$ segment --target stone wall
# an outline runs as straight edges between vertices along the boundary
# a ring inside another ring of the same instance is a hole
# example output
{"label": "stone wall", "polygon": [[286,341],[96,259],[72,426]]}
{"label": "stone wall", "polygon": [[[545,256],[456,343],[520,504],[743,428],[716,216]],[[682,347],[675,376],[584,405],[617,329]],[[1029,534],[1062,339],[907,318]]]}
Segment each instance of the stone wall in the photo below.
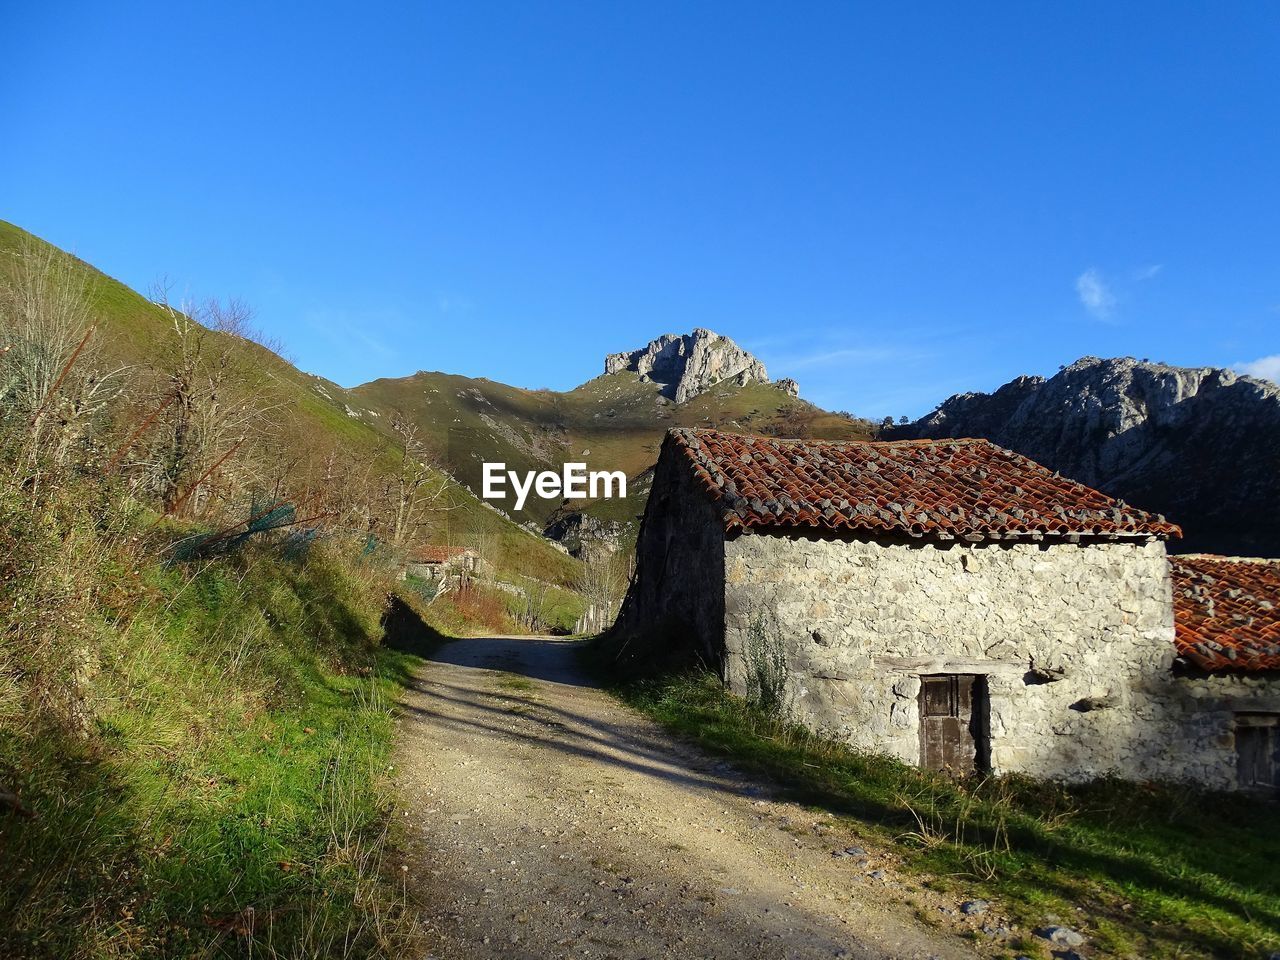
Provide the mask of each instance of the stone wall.
{"label": "stone wall", "polygon": [[724,528],[720,512],[696,485],[681,457],[664,452],[659,459],[636,544],[636,570],[612,632],[616,642],[626,648],[630,657],[658,660],[697,659],[716,670],[720,668],[724,631]]}
{"label": "stone wall", "polygon": [[933,544],[747,533],[725,543],[725,674],[735,693],[746,694],[749,675],[758,670],[760,623],[767,625],[786,664],[785,706],[795,720],[868,752],[892,754],[913,765],[919,761],[918,693],[922,674],[983,674],[989,686],[991,763],[993,770],[1075,781],[1107,774],[1140,779],[1197,779],[1227,787],[1224,771],[1234,763],[1232,749],[1213,722],[1196,713],[1192,685],[1176,686],[1171,670],[1174,655],[1171,583],[1163,542]]}
{"label": "stone wall", "polygon": [[1170,680],[1167,703],[1176,724],[1172,736],[1191,746],[1185,765],[1185,777],[1215,789],[1234,789],[1237,785],[1237,761],[1235,751],[1235,718],[1237,713],[1265,713],[1280,714],[1280,678],[1272,675],[1215,674],[1175,677]]}

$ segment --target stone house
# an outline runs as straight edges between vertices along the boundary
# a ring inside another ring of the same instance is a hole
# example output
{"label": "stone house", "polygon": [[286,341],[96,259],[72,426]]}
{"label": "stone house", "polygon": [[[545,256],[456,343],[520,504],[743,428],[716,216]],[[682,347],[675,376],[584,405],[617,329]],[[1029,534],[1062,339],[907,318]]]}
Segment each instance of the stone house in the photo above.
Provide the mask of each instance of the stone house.
{"label": "stone house", "polygon": [[429,545],[416,548],[410,552],[404,571],[407,575],[415,576],[430,581],[440,581],[450,576],[463,574],[474,575],[479,570],[479,556],[472,550],[458,546],[436,545]]}
{"label": "stone house", "polygon": [[[1179,528],[983,440],[852,442],[783,440],[678,428],[665,438],[637,543],[637,568],[615,630],[628,655],[696,654],[736,692],[773,702],[799,723],[859,748],[939,770],[1013,772],[1068,781],[1110,775],[1141,779],[1190,779],[1225,789],[1238,783],[1240,729],[1264,729],[1280,692],[1273,654],[1246,655],[1238,648],[1265,650],[1261,632],[1228,644],[1219,636],[1224,608],[1175,634],[1174,575],[1164,544]],[[1197,581],[1179,609],[1190,611],[1196,592],[1218,590]]]}

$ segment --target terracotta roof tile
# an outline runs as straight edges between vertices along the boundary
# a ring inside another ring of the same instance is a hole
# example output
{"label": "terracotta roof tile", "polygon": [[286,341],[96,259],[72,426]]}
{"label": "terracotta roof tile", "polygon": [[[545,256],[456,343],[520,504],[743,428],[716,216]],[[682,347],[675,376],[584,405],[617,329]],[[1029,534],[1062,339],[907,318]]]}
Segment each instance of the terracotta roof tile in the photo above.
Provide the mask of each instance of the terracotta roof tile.
{"label": "terracotta roof tile", "polygon": [[1255,671],[1280,670],[1280,560],[1257,560],[1199,555],[1170,557],[1173,578],[1176,633],[1175,642],[1179,654],[1206,671]]}
{"label": "terracotta roof tile", "polygon": [[419,547],[411,552],[411,561],[417,563],[444,563],[463,555],[468,552],[465,548],[458,546],[451,546],[436,545]]}
{"label": "terracotta roof tile", "polygon": [[924,537],[971,540],[1093,536],[1116,537],[1181,536],[1177,526],[1055,473],[1033,461],[984,440],[923,440],[880,442],[789,440],[728,434],[712,430],[681,428],[669,431],[669,440],[684,454],[703,487],[725,506],[725,527],[801,527],[860,530]]}

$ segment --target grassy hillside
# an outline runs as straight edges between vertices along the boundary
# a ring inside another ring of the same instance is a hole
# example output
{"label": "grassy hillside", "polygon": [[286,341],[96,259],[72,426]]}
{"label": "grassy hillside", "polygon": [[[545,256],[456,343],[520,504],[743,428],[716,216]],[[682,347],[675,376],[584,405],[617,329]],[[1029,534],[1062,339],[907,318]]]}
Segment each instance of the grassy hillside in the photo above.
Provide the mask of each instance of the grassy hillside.
{"label": "grassy hillside", "polygon": [[[269,349],[253,341],[212,331],[210,340],[229,350],[245,372],[240,389],[248,389],[274,410],[273,462],[294,472],[293,487],[322,488],[321,474],[333,463],[374,487],[397,472],[401,456],[400,440],[387,421],[359,408],[359,401],[339,385],[301,371]],[[143,412],[163,390],[165,356],[174,338],[172,319],[155,303],[82,261],[64,254],[70,260],[74,277],[88,286],[98,328],[92,340],[104,366],[129,365],[130,394]],[[571,586],[577,579],[577,563],[538,537],[529,535],[486,506],[463,487],[449,490],[436,527],[423,538],[436,542],[463,544],[484,540],[500,569],[514,576],[537,570],[540,577]],[[48,245],[12,224],[0,220],[0,282],[15,270],[20,252],[31,247],[50,249]]]}
{"label": "grassy hillside", "polygon": [[[621,470],[633,478],[654,464],[665,430],[678,426],[712,426],[747,432],[839,438],[869,437],[870,425],[821,410],[770,385],[751,383],[744,386],[727,383],[713,388],[681,405],[665,401],[657,384],[640,382],[634,373],[605,374],[565,393],[526,390],[491,381],[423,371],[408,378],[377,380],[350,390],[353,401],[367,418],[385,421],[398,414],[414,422],[453,474],[472,489],[480,490],[482,462],[502,461],[515,471],[557,469],[564,461],[585,462],[590,470]],[[624,501],[572,505],[604,518],[631,520],[643,510],[644,486]],[[510,502],[506,509],[519,520],[540,527],[565,504],[530,497],[525,509],[516,514]]]}
{"label": "grassy hillside", "polygon": [[[300,449],[317,440],[327,448],[337,441],[355,452],[374,452],[385,446],[385,440],[376,430],[344,413],[344,390],[335,384],[302,372],[268,349],[251,341],[213,333],[213,339],[226,340],[260,371],[289,406],[296,433],[296,445]],[[93,342],[108,365],[123,364],[147,371],[158,363],[163,346],[173,338],[172,323],[164,311],[145,297],[70,254],[64,254],[74,262],[75,270],[87,282],[99,327]],[[48,248],[44,241],[10,223],[0,220],[0,278],[14,269],[16,256],[28,245]]]}
{"label": "grassy hillside", "polygon": [[[822,411],[767,384],[720,385],[682,405],[665,402],[654,383],[643,383],[631,372],[600,376],[567,393],[527,390],[490,381],[438,373],[375,381],[350,390],[300,370],[258,342],[213,331],[209,338],[236,356],[256,397],[274,408],[278,427],[272,440],[272,458],[281,471],[292,470],[300,478],[292,485],[317,490],[344,486],[355,478],[375,486],[394,476],[401,460],[402,441],[392,422],[402,416],[459,485],[449,490],[426,541],[484,546],[502,575],[531,575],[569,587],[579,578],[579,563],[535,535],[564,504],[532,498],[518,514],[509,501],[501,513],[478,499],[482,462],[501,461],[518,472],[556,468],[565,461],[585,462],[592,470],[621,470],[633,478],[654,464],[664,430],[674,426],[718,426],[742,431],[844,438],[866,436],[869,425]],[[163,391],[165,358],[174,338],[172,318],[155,303],[79,260],[70,258],[76,275],[89,285],[99,328],[93,340],[105,365],[128,364],[140,418]],[[646,487],[639,483],[625,500],[567,504],[598,517],[630,523],[642,512]],[[0,279],[15,266],[17,253],[31,244],[48,247],[16,226],[0,221]],[[335,482],[333,463],[346,472]]]}
{"label": "grassy hillside", "polygon": [[[0,852],[0,957],[47,958],[162,957],[363,958],[404,954],[413,925],[384,867],[391,800],[388,779],[394,705],[411,660],[383,647],[384,627],[430,642],[422,598],[396,577],[414,540],[388,531],[460,542],[484,541],[486,555],[510,581],[535,573],[551,614],[568,621],[578,595],[551,585],[576,582],[578,563],[406,454],[400,435],[354,415],[341,388],[300,372],[209,307],[215,328],[150,301],[10,225],[0,223]],[[429,524],[405,520],[405,489],[441,494],[418,505]],[[519,627],[538,621],[525,606]]]}

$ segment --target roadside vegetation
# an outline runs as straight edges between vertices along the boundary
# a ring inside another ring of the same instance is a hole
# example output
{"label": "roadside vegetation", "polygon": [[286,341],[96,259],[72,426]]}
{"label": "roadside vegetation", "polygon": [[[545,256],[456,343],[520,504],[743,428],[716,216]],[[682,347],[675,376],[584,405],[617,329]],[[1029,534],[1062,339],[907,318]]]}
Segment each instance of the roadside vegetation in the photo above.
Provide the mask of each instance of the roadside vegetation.
{"label": "roadside vegetation", "polygon": [[128,522],[111,541],[92,530],[102,515],[69,516],[37,518],[46,536],[7,517],[7,533],[23,535],[22,568],[0,591],[5,638],[0,746],[0,783],[10,802],[0,821],[7,882],[0,887],[0,955],[32,957],[177,956],[355,957],[389,955],[409,928],[395,888],[382,880],[393,707],[404,662],[379,646],[384,573],[355,563],[343,544],[314,545],[304,559],[283,558],[276,544],[257,545],[211,563],[167,564],[155,556],[166,540]]}
{"label": "roadside vegetation", "polygon": [[528,577],[496,581],[462,577],[451,580],[449,590],[441,591],[437,582],[410,576],[399,587],[401,594],[413,597],[424,623],[444,636],[461,637],[489,634],[511,635],[526,634],[571,635],[585,605],[582,594]]}
{"label": "roadside vegetation", "polygon": [[540,570],[537,609],[514,611],[506,595],[464,597],[458,628],[489,610],[513,629],[572,618],[579,564],[482,505],[441,472],[411,426],[399,422],[376,428],[344,407],[339,387],[298,373],[253,331],[250,309],[238,301],[173,302],[161,283],[147,300],[48,245],[0,223],[0,868],[0,956],[25,958],[174,957],[351,958],[395,956],[408,950],[416,929],[396,871],[387,871],[393,710],[413,656],[386,648],[384,634],[419,650],[442,637],[424,620],[436,612],[421,584],[397,579],[409,551],[424,543],[482,541],[491,567],[510,578],[512,567]]}
{"label": "roadside vegetation", "polygon": [[470,584],[436,598],[425,609],[424,619],[434,629],[444,636],[461,637],[489,634],[510,634],[522,632],[508,611],[508,598],[499,591],[477,584]]}
{"label": "roadside vegetation", "polygon": [[[1029,932],[1056,918],[1088,934],[1091,956],[1267,958],[1280,948],[1280,811],[1275,804],[1231,794],[1208,794],[1189,789],[1106,781],[1071,788],[1012,776],[955,782],[882,757],[859,754],[781,719],[778,712],[729,694],[715,674],[691,672],[615,686],[621,697],[670,729],[749,772],[771,778],[793,799],[844,818],[855,832],[900,854],[905,867],[929,887],[965,897],[990,897]],[[1027,938],[1016,944],[1018,953],[1044,952],[1043,941]]]}
{"label": "roadside vegetation", "polygon": [[103,294],[80,263],[43,244],[0,250],[0,864],[0,956],[31,958],[160,957],[376,957],[401,953],[415,923],[385,868],[393,708],[410,660],[382,645],[388,594],[399,590],[395,531],[429,520],[431,483],[402,492],[384,479],[325,484],[324,467],[279,456],[293,403],[263,367],[245,363],[256,350],[239,305],[146,306],[164,316],[146,368],[113,359],[101,334]]}

